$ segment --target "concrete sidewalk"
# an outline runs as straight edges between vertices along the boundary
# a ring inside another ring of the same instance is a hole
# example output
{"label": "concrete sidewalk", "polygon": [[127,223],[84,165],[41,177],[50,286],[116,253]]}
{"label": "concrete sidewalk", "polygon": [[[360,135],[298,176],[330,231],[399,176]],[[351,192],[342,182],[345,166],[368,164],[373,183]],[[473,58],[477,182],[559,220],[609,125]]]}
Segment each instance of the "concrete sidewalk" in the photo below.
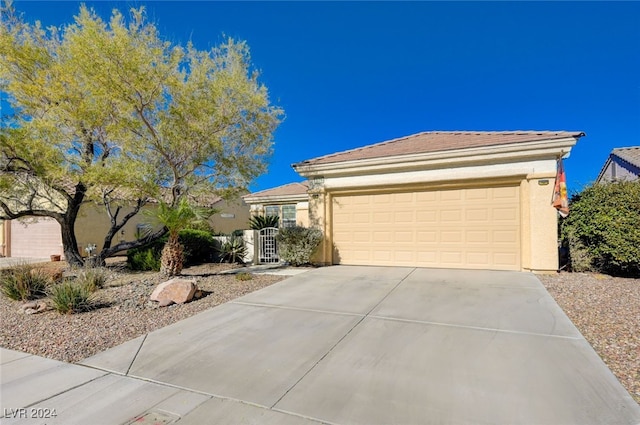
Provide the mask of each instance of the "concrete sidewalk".
{"label": "concrete sidewalk", "polygon": [[[640,409],[532,274],[505,272],[338,266],[312,270],[131,341],[85,360],[82,365],[71,365],[7,350],[1,350],[3,424],[112,424],[143,423],[214,424],[606,424],[640,424]],[[49,414],[55,409],[56,417],[37,419],[32,416]]]}

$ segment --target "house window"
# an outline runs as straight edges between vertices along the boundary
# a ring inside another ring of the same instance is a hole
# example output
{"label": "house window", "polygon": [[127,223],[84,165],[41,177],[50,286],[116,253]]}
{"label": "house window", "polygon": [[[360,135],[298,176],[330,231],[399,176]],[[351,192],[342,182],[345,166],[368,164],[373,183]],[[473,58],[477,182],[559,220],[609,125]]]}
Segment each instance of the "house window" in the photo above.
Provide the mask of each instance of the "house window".
{"label": "house window", "polygon": [[268,206],[265,206],[265,216],[277,216],[281,219],[279,223],[280,227],[292,227],[296,225],[296,205],[272,205]]}
{"label": "house window", "polygon": [[277,206],[266,206],[265,209],[265,215],[268,216],[276,216],[280,217],[280,210],[279,206],[275,205]]}
{"label": "house window", "polygon": [[281,222],[281,226],[285,228],[288,227],[292,227],[296,225],[296,205],[283,205],[282,208]]}

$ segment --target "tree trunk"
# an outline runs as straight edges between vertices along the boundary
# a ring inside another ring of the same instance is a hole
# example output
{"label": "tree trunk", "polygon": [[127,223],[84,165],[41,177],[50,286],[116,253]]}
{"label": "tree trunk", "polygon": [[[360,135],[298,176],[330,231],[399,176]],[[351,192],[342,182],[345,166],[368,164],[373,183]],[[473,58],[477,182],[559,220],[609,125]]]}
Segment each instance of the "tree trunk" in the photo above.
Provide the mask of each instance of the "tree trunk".
{"label": "tree trunk", "polygon": [[180,274],[183,268],[184,256],[183,246],[177,239],[173,240],[171,237],[163,248],[161,256],[161,266],[160,273],[165,276],[175,276]]}
{"label": "tree trunk", "polygon": [[77,241],[74,226],[75,220],[69,223],[66,216],[64,221],[60,222],[63,248],[65,259],[69,265],[76,267],[81,267],[84,265],[84,261],[78,250]]}
{"label": "tree trunk", "polygon": [[86,187],[83,183],[79,182],[76,186],[76,192],[72,199],[69,200],[66,213],[62,215],[57,219],[61,227],[61,231],[64,255],[68,264],[74,267],[80,267],[84,266],[84,261],[78,249],[77,239],[75,233],[75,225],[81,204],[85,197]]}

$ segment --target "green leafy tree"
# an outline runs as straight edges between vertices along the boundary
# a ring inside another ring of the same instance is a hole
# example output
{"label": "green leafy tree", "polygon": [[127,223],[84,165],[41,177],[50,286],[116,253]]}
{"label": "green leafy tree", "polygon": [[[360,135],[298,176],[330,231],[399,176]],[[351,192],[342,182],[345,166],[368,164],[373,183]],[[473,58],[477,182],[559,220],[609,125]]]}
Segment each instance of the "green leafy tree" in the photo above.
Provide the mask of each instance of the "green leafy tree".
{"label": "green leafy tree", "polygon": [[640,276],[640,181],[621,181],[612,183],[598,184],[587,187],[581,192],[573,196],[571,202],[571,211],[568,217],[561,222],[561,232],[569,247],[573,270],[579,271],[592,270],[621,275]]}
{"label": "green leafy tree", "polygon": [[267,89],[258,82],[258,74],[252,70],[247,44],[230,39],[209,51],[200,51],[192,45],[180,46],[161,39],[155,26],[145,20],[144,8],[132,9],[127,18],[115,9],[107,23],[93,11],[82,6],[74,22],[58,29],[25,22],[7,1],[0,11],[4,20],[0,26],[0,88],[10,103],[12,115],[4,114],[0,127],[0,219],[19,219],[23,217],[51,217],[60,224],[65,257],[71,264],[82,265],[74,228],[81,205],[88,203],[101,204],[112,223],[97,254],[99,262],[119,251],[146,244],[168,232],[165,226],[141,239],[114,244],[113,240],[123,226],[154,198],[177,209],[181,200],[213,192],[231,196],[265,171],[272,144],[272,136],[282,117],[282,110],[270,104]]}

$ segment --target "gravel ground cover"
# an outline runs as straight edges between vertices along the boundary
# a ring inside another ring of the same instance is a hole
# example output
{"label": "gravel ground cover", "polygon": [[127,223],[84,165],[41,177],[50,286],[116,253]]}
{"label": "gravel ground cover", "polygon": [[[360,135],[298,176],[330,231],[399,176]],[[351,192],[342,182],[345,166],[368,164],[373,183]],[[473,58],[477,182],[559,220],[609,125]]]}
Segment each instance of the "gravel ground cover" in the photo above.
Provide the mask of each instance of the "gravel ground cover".
{"label": "gravel ground cover", "polygon": [[[157,284],[167,280],[155,272],[128,272],[120,264],[108,266],[109,279],[104,289],[95,292],[99,308],[86,312],[64,315],[51,310],[35,314],[22,313],[22,303],[0,296],[0,314],[2,324],[0,328],[0,346],[67,362],[76,362],[137,337],[191,316],[210,308],[282,280],[282,276],[254,274],[250,280],[238,280],[234,274],[218,274],[222,271],[237,267],[229,264],[207,264],[184,269],[183,276],[195,278],[199,289],[203,291],[203,296],[185,304],[160,307],[148,298]],[[61,262],[54,266],[51,262],[47,267],[62,267]]]}
{"label": "gravel ground cover", "polygon": [[[270,275],[253,275],[251,280],[242,281],[231,275],[219,273],[238,266],[226,264],[208,264],[184,269],[183,275],[193,277],[205,296],[186,304],[160,308],[148,298],[156,285],[164,280],[155,272],[132,273],[125,270],[121,264],[116,263],[108,267],[110,277],[106,287],[96,294],[101,307],[85,313],[62,315],[50,310],[30,316],[21,312],[21,304],[0,295],[0,315],[2,322],[0,329],[0,346],[68,362],[76,362],[102,351],[220,304],[280,281],[285,277]],[[640,404],[640,279],[628,279],[588,273],[561,273],[538,276],[548,291],[636,401]],[[51,263],[47,267],[62,267]]]}
{"label": "gravel ground cover", "polygon": [[599,274],[585,273],[560,273],[553,275],[544,275],[538,276],[548,291],[590,344],[636,401],[640,404],[640,279],[617,278]]}

